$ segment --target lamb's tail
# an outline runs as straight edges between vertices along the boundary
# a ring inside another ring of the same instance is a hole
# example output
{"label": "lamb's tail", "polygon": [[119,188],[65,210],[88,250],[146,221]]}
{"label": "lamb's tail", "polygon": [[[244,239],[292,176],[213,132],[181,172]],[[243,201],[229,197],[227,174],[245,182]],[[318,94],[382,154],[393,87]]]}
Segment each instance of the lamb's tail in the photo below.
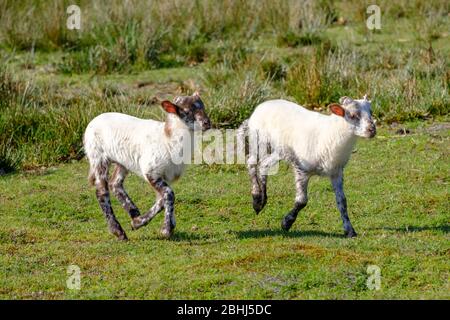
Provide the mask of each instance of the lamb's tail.
{"label": "lamb's tail", "polygon": [[244,137],[248,134],[249,124],[249,119],[247,119],[243,121],[243,122],[239,127],[237,132],[238,138],[246,138]]}
{"label": "lamb's tail", "polygon": [[96,167],[99,167],[95,164],[98,162],[92,160],[96,160],[95,154],[95,152],[93,157],[93,150],[95,150],[95,148],[92,144],[92,140],[89,135],[90,133],[89,129],[87,129],[83,137],[83,147],[85,155],[89,162],[89,165],[88,182],[91,186],[95,185],[96,176],[95,178],[96,171]]}
{"label": "lamb's tail", "polygon": [[248,139],[249,127],[249,119],[247,119],[243,121],[243,122],[239,127],[237,131],[237,143],[240,150],[244,149],[245,155],[248,155],[248,151],[249,147],[248,143],[249,143]]}

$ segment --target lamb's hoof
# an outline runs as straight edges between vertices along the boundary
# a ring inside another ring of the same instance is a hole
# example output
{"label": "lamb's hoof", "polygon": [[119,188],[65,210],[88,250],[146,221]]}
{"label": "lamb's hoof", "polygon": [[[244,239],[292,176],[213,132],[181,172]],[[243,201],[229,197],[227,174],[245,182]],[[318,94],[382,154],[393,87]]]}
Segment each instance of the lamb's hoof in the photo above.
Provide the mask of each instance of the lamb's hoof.
{"label": "lamb's hoof", "polygon": [[162,228],[161,231],[161,235],[163,239],[170,239],[170,238],[173,234],[174,233],[174,229],[164,228]]}
{"label": "lamb's hoof", "polygon": [[118,240],[123,241],[125,242],[129,240],[125,233],[121,234],[123,235],[118,236]]}
{"label": "lamb's hoof", "polygon": [[132,230],[136,230],[143,226],[141,219],[139,218],[141,217],[137,217],[133,218],[131,222],[131,226]]}
{"label": "lamb's hoof", "polygon": [[123,230],[115,229],[116,230],[112,230],[112,233],[116,236],[118,240],[123,241],[128,241],[128,238],[126,234]]}
{"label": "lamb's hoof", "polygon": [[352,230],[344,231],[344,233],[345,237],[350,238],[356,237],[357,235],[357,234],[354,229],[350,229]]}
{"label": "lamb's hoof", "polygon": [[119,224],[112,224],[114,225],[109,225],[109,229],[110,233],[117,237],[119,241],[120,240],[123,241],[127,241],[128,239],[125,232]]}
{"label": "lamb's hoof", "polygon": [[260,214],[259,213],[263,208],[263,196],[259,194],[252,194],[253,200],[253,207],[256,214]]}
{"label": "lamb's hoof", "polygon": [[281,226],[284,231],[289,231],[295,221],[295,219],[291,217],[293,216],[287,215],[282,219]]}

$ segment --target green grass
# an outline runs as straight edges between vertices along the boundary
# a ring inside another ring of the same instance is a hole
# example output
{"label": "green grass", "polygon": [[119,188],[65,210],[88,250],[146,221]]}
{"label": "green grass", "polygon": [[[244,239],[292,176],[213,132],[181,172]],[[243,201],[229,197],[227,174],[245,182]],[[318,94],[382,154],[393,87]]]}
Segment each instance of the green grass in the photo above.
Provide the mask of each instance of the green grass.
{"label": "green grass", "polygon": [[[138,231],[131,231],[128,217],[115,199],[112,206],[130,238],[128,243],[117,242],[107,231],[106,224],[95,199],[94,191],[86,182],[87,164],[84,160],[30,172],[15,173],[0,177],[0,298],[53,299],[96,298],[227,299],[304,299],[308,298],[405,299],[449,299],[449,219],[449,123],[430,123],[417,122],[407,125],[413,133],[405,136],[394,135],[394,130],[384,126],[374,140],[359,142],[346,171],[346,189],[351,220],[359,236],[353,239],[345,239],[329,182],[315,177],[310,183],[309,202],[289,233],[282,232],[280,226],[281,217],[289,210],[294,198],[294,188],[291,173],[286,166],[281,166],[280,172],[269,180],[269,201],[265,210],[256,217],[251,207],[250,185],[244,166],[192,166],[175,185],[177,228],[172,240],[163,240],[159,237],[162,215]],[[143,212],[149,208],[155,198],[150,188],[136,176],[130,176],[126,183],[127,190]],[[67,267],[73,263],[81,268],[81,291],[72,291],[66,288]],[[366,286],[367,266],[373,264],[381,268],[381,291],[371,291]]]}

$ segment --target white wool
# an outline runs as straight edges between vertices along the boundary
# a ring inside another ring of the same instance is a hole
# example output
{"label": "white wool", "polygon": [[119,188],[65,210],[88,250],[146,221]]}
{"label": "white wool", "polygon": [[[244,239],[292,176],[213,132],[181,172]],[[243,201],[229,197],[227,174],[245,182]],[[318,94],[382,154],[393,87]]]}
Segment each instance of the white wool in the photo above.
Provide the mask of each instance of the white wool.
{"label": "white wool", "polygon": [[166,123],[153,120],[146,120],[119,113],[104,113],[93,119],[86,128],[84,139],[84,146],[86,154],[91,163],[91,167],[113,162],[120,164],[130,171],[147,179],[147,175],[157,178],[161,177],[168,182],[175,180],[183,173],[184,167],[183,163],[178,164],[172,161],[172,155],[179,154],[183,149],[183,144],[187,142],[182,137],[190,133],[188,128],[177,116],[169,114],[167,118],[172,134],[167,135],[164,129]]}
{"label": "white wool", "polygon": [[353,133],[350,126],[343,117],[335,115],[325,115],[308,110],[292,102],[284,100],[271,100],[258,105],[248,122],[249,135],[257,134],[259,141],[269,142],[272,147],[286,157],[290,153],[294,153],[301,166],[305,171],[321,175],[332,175],[345,166],[349,159],[354,145],[356,141],[356,137]]}

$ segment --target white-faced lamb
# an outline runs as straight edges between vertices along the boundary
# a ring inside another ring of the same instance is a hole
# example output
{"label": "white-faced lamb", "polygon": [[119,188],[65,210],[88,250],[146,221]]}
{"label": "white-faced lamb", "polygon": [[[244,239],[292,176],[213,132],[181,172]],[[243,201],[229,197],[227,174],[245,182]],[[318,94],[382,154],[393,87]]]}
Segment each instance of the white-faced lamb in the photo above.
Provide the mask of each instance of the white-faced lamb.
{"label": "white-faced lamb", "polygon": [[[167,238],[171,236],[175,227],[174,205],[175,195],[169,184],[181,176],[185,164],[173,162],[173,156],[180,154],[185,146],[185,136],[192,136],[192,130],[208,130],[211,126],[210,121],[205,111],[204,105],[197,92],[190,96],[179,96],[172,101],[162,101],[162,107],[167,113],[165,122],[146,120],[119,113],[105,113],[98,116],[89,123],[84,135],[84,149],[90,164],[89,181],[96,186],[96,196],[107,221],[110,232],[122,240],[127,240],[126,234],[117,220],[111,206],[109,190],[113,192],[131,218],[132,229],[140,228],[146,224],[164,208],[165,216],[162,235]],[[138,209],[124,189],[123,183],[126,176],[129,171],[139,175],[151,185],[156,192],[156,202],[146,214],[141,215]],[[110,178],[108,176],[109,167],[113,163],[115,167]]]}
{"label": "white-faced lamb", "polygon": [[240,129],[240,134],[248,135],[251,143],[255,143],[259,146],[268,146],[272,151],[269,155],[261,156],[261,150],[250,153],[247,164],[252,184],[253,207],[257,214],[263,209],[267,201],[266,185],[269,169],[282,158],[291,164],[294,170],[296,193],[294,208],[282,219],[281,227],[288,232],[295,221],[300,210],[306,206],[308,181],[312,175],[329,176],[336,198],[336,202],[343,221],[344,230],[346,237],[355,237],[356,233],[350,221],[347,211],[347,203],[343,187],[343,170],[351,155],[357,137],[373,138],[377,132],[371,113],[371,103],[365,95],[363,99],[354,100],[348,97],[342,97],[339,104],[335,103],[330,105],[331,115],[325,115],[308,110],[292,102],[281,100],[273,100],[262,103],[255,110],[249,119],[244,122]]}

